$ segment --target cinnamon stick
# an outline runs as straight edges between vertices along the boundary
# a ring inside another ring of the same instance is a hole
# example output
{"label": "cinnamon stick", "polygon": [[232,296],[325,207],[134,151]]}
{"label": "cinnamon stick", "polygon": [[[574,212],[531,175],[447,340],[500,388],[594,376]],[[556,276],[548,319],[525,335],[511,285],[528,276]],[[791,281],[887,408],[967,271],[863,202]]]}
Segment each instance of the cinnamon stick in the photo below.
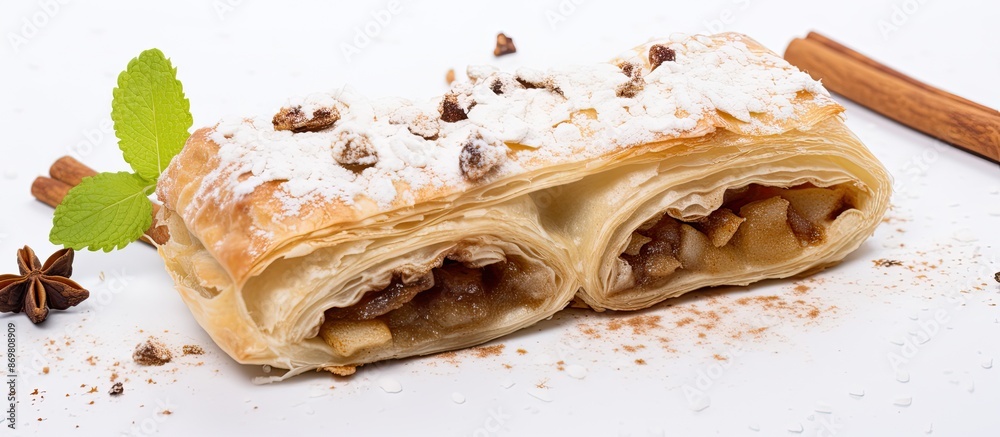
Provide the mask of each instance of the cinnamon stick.
{"label": "cinnamon stick", "polygon": [[[33,196],[40,201],[54,208],[58,206],[72,187],[77,185],[86,177],[96,175],[97,172],[69,156],[64,156],[56,161],[50,168],[50,178],[44,176],[36,178],[32,185],[31,190]],[[153,246],[165,244],[170,237],[167,227],[157,222],[156,217],[159,212],[160,206],[153,203],[153,223],[140,240]]]}
{"label": "cinnamon stick", "polygon": [[73,187],[61,181],[42,176],[36,178],[31,187],[31,193],[36,199],[54,208],[58,206],[71,188]]}
{"label": "cinnamon stick", "polygon": [[49,173],[52,178],[56,180],[61,181],[72,186],[78,185],[84,177],[88,177],[96,175],[96,171],[83,164],[71,156],[63,156],[54,162],[50,168]]}
{"label": "cinnamon stick", "polygon": [[1000,112],[918,81],[875,61],[820,34],[811,31],[806,37],[793,40],[785,51],[785,59],[810,74],[814,79],[821,80],[828,89],[872,110],[914,129],[992,161],[1000,163]]}

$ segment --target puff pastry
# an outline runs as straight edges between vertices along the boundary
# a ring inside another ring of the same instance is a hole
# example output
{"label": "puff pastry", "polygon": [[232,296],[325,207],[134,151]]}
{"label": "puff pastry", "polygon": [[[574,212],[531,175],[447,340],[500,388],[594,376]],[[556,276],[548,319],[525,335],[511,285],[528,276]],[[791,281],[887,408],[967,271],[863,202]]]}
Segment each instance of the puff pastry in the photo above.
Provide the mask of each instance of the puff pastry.
{"label": "puff pastry", "polygon": [[596,309],[636,310],[698,288],[804,274],[838,262],[870,235],[887,208],[891,182],[881,164],[844,125],[839,107],[819,84],[746,36],[724,34],[652,40],[605,64],[541,71],[521,68],[512,74],[487,67],[469,67],[470,81],[457,83],[444,96],[423,104],[400,99],[368,100],[349,88],[289,101],[273,118],[234,118],[195,132],[160,180],[161,220],[169,226],[172,239],[158,249],[180,293],[199,323],[236,361],[291,369],[284,377],[319,367],[343,374],[364,363],[466,347],[494,339],[547,318],[574,300]]}

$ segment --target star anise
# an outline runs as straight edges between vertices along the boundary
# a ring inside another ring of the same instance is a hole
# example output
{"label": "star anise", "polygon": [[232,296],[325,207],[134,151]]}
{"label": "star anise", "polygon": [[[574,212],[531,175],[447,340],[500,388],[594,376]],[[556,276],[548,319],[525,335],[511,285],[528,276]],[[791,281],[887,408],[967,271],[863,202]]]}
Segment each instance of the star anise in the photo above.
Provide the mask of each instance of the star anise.
{"label": "star anise", "polygon": [[20,275],[5,274],[0,276],[0,312],[11,312],[16,313],[24,311],[30,320],[36,324],[45,320],[50,309],[63,310],[78,304],[89,297],[89,292],[74,281],[70,280],[74,251],[69,248],[56,251],[42,265],[31,248],[26,246],[16,252]]}

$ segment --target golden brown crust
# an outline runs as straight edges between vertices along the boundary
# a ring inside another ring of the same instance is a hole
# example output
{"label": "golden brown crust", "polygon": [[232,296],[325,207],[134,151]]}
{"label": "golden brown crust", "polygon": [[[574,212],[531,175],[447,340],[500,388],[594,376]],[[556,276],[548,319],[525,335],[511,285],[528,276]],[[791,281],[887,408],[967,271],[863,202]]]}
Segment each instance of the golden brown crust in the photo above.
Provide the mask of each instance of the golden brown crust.
{"label": "golden brown crust", "polygon": [[[469,177],[460,182],[438,186],[411,187],[406,181],[393,181],[393,187],[398,194],[391,203],[382,205],[362,192],[349,203],[337,198],[309,199],[293,214],[282,214],[282,181],[264,182],[245,195],[235,193],[231,180],[248,178],[249,172],[245,166],[229,166],[218,154],[220,146],[213,138],[222,138],[214,128],[199,129],[191,136],[183,150],[172,162],[158,183],[158,195],[167,208],[179,213],[192,234],[201,241],[238,284],[272,261],[269,257],[275,250],[299,237],[346,231],[371,219],[386,223],[418,212],[431,215],[441,213],[451,199],[481,187],[502,185],[505,180],[533,178],[532,191],[569,182],[566,177],[548,174],[568,166],[584,167],[587,162],[602,163],[591,171],[576,172],[571,177],[579,179],[610,165],[619,165],[675,145],[677,139],[704,137],[721,128],[738,134],[753,135],[759,132],[773,134],[808,125],[844,110],[822,93],[800,90],[789,101],[790,106],[782,111],[752,113],[747,121],[707,106],[692,127],[669,130],[654,136],[662,141],[649,141],[614,149],[600,155],[575,152],[554,156],[544,148],[507,151],[508,161],[520,170],[499,174],[494,178]],[[798,72],[765,49],[747,37],[736,34],[722,34],[711,38],[699,37],[688,40],[688,45],[710,44],[710,49],[729,48],[738,43],[749,54],[763,56],[748,59],[762,69]],[[647,52],[659,43],[651,42],[636,48],[623,57],[610,61],[611,66],[631,62],[651,69]],[[564,123],[575,124],[583,135],[599,136],[603,125],[593,124],[588,110],[582,110]],[[467,135],[450,143],[443,138],[431,142],[444,147],[451,143],[460,151]],[[270,121],[253,126],[260,132],[275,131]],[[510,197],[523,194],[524,190],[499,190],[500,195]],[[679,107],[674,114],[683,119],[689,115]],[[475,200],[487,204],[498,199],[488,197]],[[480,86],[490,87],[484,78]],[[558,80],[559,76],[550,76],[547,80]],[[549,128],[555,133],[557,125]]]}

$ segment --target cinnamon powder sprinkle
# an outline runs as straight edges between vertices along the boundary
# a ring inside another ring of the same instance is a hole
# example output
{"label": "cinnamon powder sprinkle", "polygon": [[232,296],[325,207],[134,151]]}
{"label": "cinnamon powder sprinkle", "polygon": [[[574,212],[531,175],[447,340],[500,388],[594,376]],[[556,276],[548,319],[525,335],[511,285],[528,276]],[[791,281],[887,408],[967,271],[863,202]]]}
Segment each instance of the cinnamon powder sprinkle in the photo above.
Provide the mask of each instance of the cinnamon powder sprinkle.
{"label": "cinnamon powder sprinkle", "polygon": [[636,345],[634,346],[630,345],[626,345],[622,346],[622,349],[630,353],[634,353],[640,349],[644,349],[646,345]]}
{"label": "cinnamon powder sprinkle", "polygon": [[676,322],[676,327],[681,327],[685,326],[694,322],[694,319],[690,317],[686,317]]}
{"label": "cinnamon powder sprinkle", "polygon": [[525,349],[522,348],[518,348],[516,352],[520,355],[524,355],[528,353]]}
{"label": "cinnamon powder sprinkle", "polygon": [[640,358],[633,361],[638,365],[645,365],[647,364],[645,360]]}
{"label": "cinnamon powder sprinkle", "polygon": [[204,349],[197,345],[185,345],[181,348],[184,355],[201,355],[205,353]]}
{"label": "cinnamon powder sprinkle", "polygon": [[486,346],[482,346],[471,349],[471,351],[476,357],[481,358],[485,358],[493,356],[500,356],[506,347],[503,343],[498,345]]}
{"label": "cinnamon powder sprinkle", "polygon": [[442,359],[446,362],[457,367],[461,363],[458,359],[458,354],[453,351],[450,351],[437,354],[436,357]]}
{"label": "cinnamon powder sprinkle", "polygon": [[882,259],[878,259],[872,261],[875,267],[886,267],[901,266],[903,265],[902,261],[896,260]]}
{"label": "cinnamon powder sprinkle", "polygon": [[746,306],[754,303],[759,304],[766,309],[771,309],[777,306],[783,306],[779,296],[772,295],[770,296],[765,296],[745,297],[737,299],[736,303],[742,306]]}
{"label": "cinnamon powder sprinkle", "polygon": [[616,331],[626,326],[632,328],[633,334],[640,335],[646,334],[651,330],[662,327],[659,323],[663,317],[660,316],[642,315],[621,319],[616,319],[607,323],[607,330]]}
{"label": "cinnamon powder sprinkle", "polygon": [[586,336],[592,339],[599,339],[603,336],[593,327],[585,324],[578,324],[578,330]]}

